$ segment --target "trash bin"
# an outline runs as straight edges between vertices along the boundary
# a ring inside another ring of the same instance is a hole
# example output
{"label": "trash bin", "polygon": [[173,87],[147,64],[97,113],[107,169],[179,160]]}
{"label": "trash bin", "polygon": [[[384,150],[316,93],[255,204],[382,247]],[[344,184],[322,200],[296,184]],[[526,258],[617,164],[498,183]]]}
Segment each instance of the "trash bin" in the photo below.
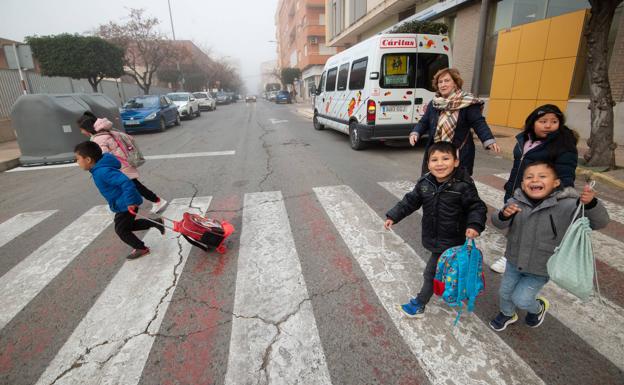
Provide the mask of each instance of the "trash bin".
{"label": "trash bin", "polygon": [[91,94],[81,93],[77,94],[89,107],[89,110],[99,118],[105,117],[112,122],[115,129],[126,132],[125,130],[120,117],[119,106],[112,99],[105,95],[100,93]]}
{"label": "trash bin", "polygon": [[20,163],[24,166],[70,162],[74,162],[75,158],[73,150],[75,145],[88,139],[79,131],[76,121],[84,112],[91,108],[78,94],[30,94],[20,96],[12,107],[11,116],[12,125],[16,133],[18,144],[21,152]]}

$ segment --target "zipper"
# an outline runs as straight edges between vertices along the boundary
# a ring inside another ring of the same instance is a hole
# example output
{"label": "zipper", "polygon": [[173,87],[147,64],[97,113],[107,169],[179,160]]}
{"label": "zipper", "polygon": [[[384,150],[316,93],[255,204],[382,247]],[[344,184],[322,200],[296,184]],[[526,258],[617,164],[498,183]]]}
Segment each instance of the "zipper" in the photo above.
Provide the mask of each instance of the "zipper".
{"label": "zipper", "polygon": [[553,233],[554,234],[553,239],[555,239],[557,238],[557,234],[556,227],[554,223],[554,221],[552,215],[549,215],[550,222]]}

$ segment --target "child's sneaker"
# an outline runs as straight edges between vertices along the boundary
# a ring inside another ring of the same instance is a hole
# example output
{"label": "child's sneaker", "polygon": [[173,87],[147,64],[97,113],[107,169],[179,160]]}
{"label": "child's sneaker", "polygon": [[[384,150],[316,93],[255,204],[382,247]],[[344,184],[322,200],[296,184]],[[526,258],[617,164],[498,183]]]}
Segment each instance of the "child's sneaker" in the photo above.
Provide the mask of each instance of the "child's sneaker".
{"label": "child's sneaker", "polygon": [[158,201],[152,204],[152,209],[151,207],[150,213],[155,214],[159,212],[167,205],[168,201],[162,198],[159,198]]}
{"label": "child's sneaker", "polygon": [[408,317],[413,318],[422,318],[424,315],[425,305],[420,303],[417,298],[413,298],[408,303],[400,305],[400,308],[404,314]]}
{"label": "child's sneaker", "polygon": [[164,220],[161,218],[157,218],[153,220],[159,223],[159,225],[155,225],[155,227],[163,236],[165,233]]}
{"label": "child's sneaker", "polygon": [[505,272],[507,260],[505,256],[503,256],[490,265],[490,269],[495,272],[502,274]]}
{"label": "child's sneaker", "polygon": [[535,314],[531,313],[527,313],[525,319],[525,323],[529,326],[535,328],[541,325],[549,308],[549,301],[543,297],[537,297],[536,301],[540,302],[541,309],[539,313]]}
{"label": "child's sneaker", "polygon": [[141,257],[150,253],[149,247],[144,249],[134,249],[126,258],[129,260],[133,260]]}
{"label": "child's sneaker", "polygon": [[507,316],[501,312],[492,320],[491,320],[489,324],[491,328],[498,332],[505,330],[507,326],[512,324],[516,322],[519,318],[515,312],[512,316]]}

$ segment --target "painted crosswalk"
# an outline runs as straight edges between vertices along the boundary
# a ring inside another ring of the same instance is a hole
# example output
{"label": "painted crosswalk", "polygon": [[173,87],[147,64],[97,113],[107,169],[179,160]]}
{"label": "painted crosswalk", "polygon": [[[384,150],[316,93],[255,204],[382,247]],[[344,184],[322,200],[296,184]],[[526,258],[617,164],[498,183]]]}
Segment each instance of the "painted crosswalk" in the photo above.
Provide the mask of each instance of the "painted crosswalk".
{"label": "painted crosswalk", "polygon": [[[340,341],[324,341],[317,325],[322,325],[306,281],[307,276],[298,249],[297,229],[291,227],[293,212],[287,209],[286,200],[280,191],[246,193],[240,213],[238,248],[231,248],[227,257],[235,260],[236,272],[232,281],[229,346],[223,348],[227,363],[218,382],[228,384],[318,384],[349,383],[348,379],[337,377],[326,350],[340,345]],[[436,298],[428,304],[426,317],[420,321],[404,318],[396,306],[417,293],[422,281],[422,271],[428,255],[421,255],[394,231],[386,231],[375,202],[369,202],[348,185],[314,187],[309,193],[328,218],[324,219],[357,267],[387,318],[387,322],[407,347],[404,354],[413,356],[431,384],[547,384],[531,360],[474,314],[464,314],[458,326],[453,326],[454,312]],[[37,384],[140,384],[155,341],[162,338],[183,340],[181,336],[170,336],[161,326],[184,272],[192,247],[176,233],[168,232],[164,237],[150,229],[142,238],[153,250],[148,257],[124,262],[80,316],[37,374]],[[51,280],[64,278],[67,266],[111,225],[112,215],[106,206],[96,206],[85,212],[0,277],[0,330],[14,328],[15,321],[28,322],[18,317],[40,293],[49,294]],[[593,299],[583,303],[551,282],[542,291],[551,301],[551,315],[588,345],[587,349],[597,352],[624,373],[624,311],[615,301]],[[54,220],[57,209],[18,214],[0,224],[0,251],[44,222]],[[617,274],[622,273],[624,248],[620,241],[595,231],[594,247],[598,254],[611,253],[600,257]],[[506,241],[503,233],[489,227],[477,240],[488,265],[503,253]],[[164,215],[177,218],[185,211],[205,212],[211,204],[212,197],[172,199]],[[415,185],[410,181],[386,181],[377,183],[393,197],[399,199]],[[502,191],[477,181],[479,192],[488,205],[496,208],[502,200]],[[4,347],[0,345],[0,383],[5,366]]]}

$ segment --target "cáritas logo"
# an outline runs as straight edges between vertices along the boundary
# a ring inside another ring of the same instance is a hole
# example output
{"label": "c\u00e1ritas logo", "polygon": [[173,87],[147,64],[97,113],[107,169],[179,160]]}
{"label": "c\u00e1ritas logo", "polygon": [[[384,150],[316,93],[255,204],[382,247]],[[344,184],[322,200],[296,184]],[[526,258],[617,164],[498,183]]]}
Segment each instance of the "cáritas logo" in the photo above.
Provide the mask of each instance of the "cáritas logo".
{"label": "c\u00e1ritas logo", "polygon": [[417,46],[415,38],[382,38],[380,41],[380,48],[414,48]]}

